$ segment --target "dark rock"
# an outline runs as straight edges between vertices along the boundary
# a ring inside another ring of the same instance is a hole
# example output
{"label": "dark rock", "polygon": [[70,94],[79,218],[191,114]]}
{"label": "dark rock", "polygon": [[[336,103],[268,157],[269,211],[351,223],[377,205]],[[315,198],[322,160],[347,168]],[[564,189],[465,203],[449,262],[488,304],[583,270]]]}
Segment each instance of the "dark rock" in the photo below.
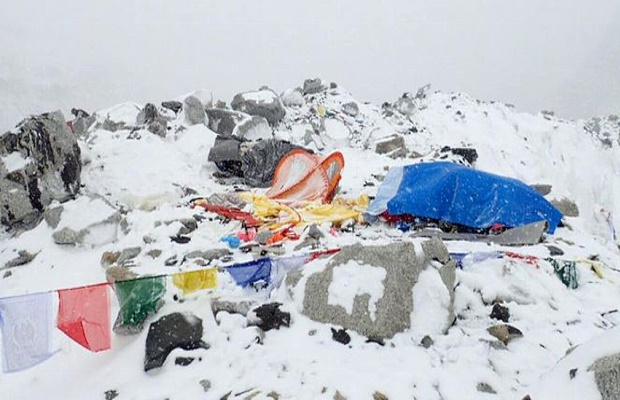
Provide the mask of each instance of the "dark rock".
{"label": "dark rock", "polygon": [[550,253],[550,256],[559,256],[564,255],[564,251],[558,247],[553,245],[546,245]]}
{"label": "dark rock", "polygon": [[119,255],[116,262],[121,265],[126,263],[131,260],[135,259],[140,253],[142,249],[140,248],[142,247],[130,247],[132,248],[127,248],[122,250]]}
{"label": "dark rock", "polygon": [[165,101],[161,103],[162,108],[164,108],[173,111],[176,115],[183,108],[183,104],[179,101]]}
{"label": "dark rock", "polygon": [[146,256],[148,256],[154,259],[159,257],[162,253],[162,250],[158,249],[152,249],[147,252],[146,251]]}
{"label": "dark rock", "polygon": [[510,317],[509,309],[506,307],[498,303],[496,303],[493,307],[490,317],[494,319],[500,320],[507,323]]}
{"label": "dark rock", "polygon": [[192,350],[201,348],[208,349],[209,347],[206,343],[202,341],[203,331],[202,320],[192,314],[176,312],[165,316],[150,325],[146,341],[146,348],[144,364],[144,370],[148,371],[152,369],[161,367],[172,350],[179,348],[186,350]]}
{"label": "dark rock", "polygon": [[175,365],[183,366],[187,366],[191,364],[195,359],[194,357],[176,357],[175,360]]}
{"label": "dark rock", "polygon": [[105,397],[105,400],[112,400],[116,398],[119,394],[117,390],[109,390],[104,393]]}
{"label": "dark rock", "polygon": [[275,302],[273,303],[264,304],[252,311],[260,321],[254,325],[256,325],[264,331],[268,331],[272,329],[278,329],[283,326],[288,327],[290,326],[290,313],[286,312],[283,312],[278,308],[283,304]]}
{"label": "dark rock", "polygon": [[548,184],[532,184],[534,185],[529,185],[540,194],[543,196],[544,196],[548,195],[551,191],[552,187],[552,185]]}
{"label": "dark rock", "polygon": [[571,369],[569,372],[570,379],[574,379],[575,378],[578,371],[578,368],[573,368],[575,369]]}
{"label": "dark rock", "polygon": [[208,119],[208,128],[219,135],[232,136],[238,124],[248,118],[248,115],[243,113],[224,109],[214,108],[207,108],[206,112]]}
{"label": "dark rock", "polygon": [[350,335],[347,333],[345,329],[341,329],[337,330],[335,328],[331,328],[332,335],[332,339],[335,341],[340,343],[346,345],[350,343],[351,339]]}
{"label": "dark rock", "polygon": [[174,235],[176,236],[171,236],[170,239],[173,242],[180,244],[185,244],[190,242],[191,240],[192,239],[188,236],[180,235]]}
{"label": "dark rock", "polygon": [[76,196],[79,190],[81,169],[80,150],[75,137],[69,129],[62,113],[58,112],[47,113],[25,119],[13,131],[0,135],[0,223],[10,228],[31,228],[40,221],[42,212],[54,199],[63,202]]}
{"label": "dark rock", "polygon": [[454,155],[459,156],[468,163],[472,165],[476,162],[478,158],[478,154],[476,149],[472,148],[452,148],[448,146],[444,146],[441,150],[442,153],[451,153]]}
{"label": "dark rock", "polygon": [[4,267],[0,269],[6,269],[24,265],[34,260],[38,253],[31,254],[27,251],[23,250],[18,250],[18,257],[15,258],[5,263]]}
{"label": "dark rock", "polygon": [[326,90],[326,88],[323,84],[322,80],[319,78],[316,78],[312,79],[306,79],[304,82],[303,87],[303,91],[304,95],[313,94],[321,92],[325,90]]}
{"label": "dark rock", "polygon": [[492,386],[486,383],[482,382],[481,382],[477,384],[477,391],[479,392],[486,393],[495,394],[497,393],[493,388]]}
{"label": "dark rock", "polygon": [[267,120],[269,124],[273,126],[278,124],[283,118],[286,112],[277,94],[270,90],[263,90],[258,91],[241,93],[236,95],[231,102],[231,106],[234,110],[243,112],[250,115],[263,117]]}
{"label": "dark rock", "polygon": [[421,342],[421,345],[425,348],[427,349],[431,347],[434,343],[434,341],[430,336],[426,335],[427,336],[424,336]]}
{"label": "dark rock", "polygon": [[164,264],[167,266],[173,266],[177,264],[178,260],[178,259],[176,255],[173,255],[164,261]]}

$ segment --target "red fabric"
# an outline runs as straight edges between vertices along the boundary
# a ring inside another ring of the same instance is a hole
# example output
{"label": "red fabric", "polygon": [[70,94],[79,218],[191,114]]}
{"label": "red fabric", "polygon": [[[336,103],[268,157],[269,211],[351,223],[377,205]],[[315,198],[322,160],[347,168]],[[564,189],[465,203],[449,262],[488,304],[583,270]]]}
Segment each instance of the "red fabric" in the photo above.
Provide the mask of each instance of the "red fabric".
{"label": "red fabric", "polygon": [[248,228],[257,227],[261,225],[260,221],[259,221],[251,214],[238,209],[215,205],[209,204],[203,201],[197,201],[192,203],[191,207],[199,206],[206,210],[206,211],[213,212],[224,217],[232,220],[236,220],[241,222]]}
{"label": "red fabric", "polygon": [[505,255],[510,258],[523,260],[528,264],[533,265],[537,265],[538,257],[530,255],[525,255],[517,253],[507,251],[506,250]]}
{"label": "red fabric", "polygon": [[327,256],[335,254],[339,252],[341,250],[338,248],[333,248],[335,249],[330,249],[321,251],[311,252],[309,256],[308,261],[312,261],[324,256]]}
{"label": "red fabric", "polygon": [[97,352],[109,349],[111,345],[110,311],[109,296],[107,288],[108,283],[59,291],[59,308],[57,322],[57,327],[69,337],[90,351]]}

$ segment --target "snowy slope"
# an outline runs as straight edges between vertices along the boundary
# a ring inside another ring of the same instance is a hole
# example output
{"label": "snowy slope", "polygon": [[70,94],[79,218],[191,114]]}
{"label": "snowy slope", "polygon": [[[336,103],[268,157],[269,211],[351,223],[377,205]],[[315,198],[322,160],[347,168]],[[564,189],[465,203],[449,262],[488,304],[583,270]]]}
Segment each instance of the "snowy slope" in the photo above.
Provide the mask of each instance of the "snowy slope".
{"label": "snowy slope", "polygon": [[[332,340],[330,326],[316,323],[301,315],[285,288],[270,292],[238,288],[227,274],[220,272],[217,290],[191,295],[183,304],[173,300],[174,290],[166,294],[166,305],[157,315],[188,310],[203,320],[209,349],[191,352],[201,359],[188,366],[174,365],[174,357],[184,352],[176,349],[160,371],[143,373],[145,330],[134,336],[113,335],[112,350],[94,355],[56,331],[53,339],[57,353],[48,361],[20,373],[0,374],[3,399],[102,399],[106,390],[117,390],[119,399],[218,399],[231,392],[230,398],[268,399],[273,391],[282,399],[333,399],[337,391],[347,399],[371,398],[376,391],[392,399],[521,399],[530,389],[551,392],[565,384],[558,378],[537,381],[561,359],[569,348],[591,340],[620,323],[617,313],[610,313],[620,301],[620,251],[600,210],[612,211],[616,228],[620,226],[620,146],[607,148],[585,131],[582,123],[518,112],[505,104],[479,102],[466,95],[429,92],[413,97],[411,115],[358,101],[341,87],[305,97],[303,105],[287,107],[287,114],[274,135],[302,144],[307,130],[324,129],[321,135],[306,146],[323,153],[340,149],[346,162],[339,193],[351,199],[362,194],[374,195],[387,167],[437,158],[442,146],[477,148],[479,156],[475,168],[520,179],[529,184],[542,183],[552,184],[551,198],[567,197],[577,203],[581,216],[566,220],[570,227],[558,228],[555,235],[546,237],[546,243],[561,247],[567,260],[598,256],[605,276],[601,279],[587,266],[579,264],[580,288],[572,290],[563,285],[547,262],[534,265],[508,258],[483,261],[458,270],[455,297],[456,324],[444,335],[433,335],[434,344],[428,348],[419,345],[423,337],[414,329],[398,334],[382,347],[351,331],[352,341],[347,347]],[[15,238],[3,233],[0,266],[14,258],[20,249],[38,254],[29,264],[11,269],[11,275],[0,280],[0,296],[11,296],[102,282],[107,278],[99,260],[104,252],[141,247],[132,270],[139,274],[166,274],[200,267],[191,262],[166,266],[164,261],[197,250],[222,248],[221,237],[239,230],[239,223],[222,224],[209,218],[201,222],[186,245],[169,241],[181,226],[179,220],[201,213],[186,206],[190,198],[233,190],[211,177],[217,168],[206,157],[217,135],[202,124],[171,131],[164,139],[145,130],[112,132],[94,127],[81,142],[83,193],[103,200],[94,204],[78,199],[66,204],[60,224],[77,227],[89,218],[105,217],[110,208],[119,211],[123,222],[118,231],[96,230],[92,242],[71,247],[59,246],[52,239],[53,230],[44,222]],[[216,320],[210,308],[210,298],[278,300],[292,316],[291,328],[260,333],[238,314],[219,313]],[[398,230],[382,224],[326,236],[326,248],[359,242],[370,244],[412,240]],[[503,301],[511,311],[510,324],[522,331],[524,336],[499,349],[486,329],[496,322],[489,317],[493,301]],[[508,250],[541,257],[550,255],[545,244],[516,248],[458,241],[445,243],[451,252]],[[374,153],[374,142],[396,133],[403,134],[410,158],[393,159]],[[125,103],[96,113],[133,124],[140,106]],[[428,321],[437,310],[431,306],[417,311],[415,320]],[[592,380],[575,383],[573,393],[592,393]],[[342,113],[342,106],[353,101],[360,107],[356,118]],[[330,116],[321,128],[317,112],[319,107]],[[250,260],[252,255],[234,252],[234,262]],[[304,268],[322,269],[326,260],[318,260]],[[481,384],[489,385],[495,393],[478,391]],[[287,243],[286,254],[294,254],[294,243]],[[162,251],[158,258],[146,254],[152,250]],[[113,318],[119,306],[112,300]]]}

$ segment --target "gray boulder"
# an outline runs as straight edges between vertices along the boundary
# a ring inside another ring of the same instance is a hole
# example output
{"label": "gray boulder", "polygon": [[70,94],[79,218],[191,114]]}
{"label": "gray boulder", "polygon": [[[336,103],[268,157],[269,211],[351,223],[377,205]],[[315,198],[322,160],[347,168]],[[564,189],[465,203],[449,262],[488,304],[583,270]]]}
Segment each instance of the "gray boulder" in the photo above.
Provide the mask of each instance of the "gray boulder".
{"label": "gray boulder", "polygon": [[551,202],[564,216],[569,217],[579,217],[579,211],[578,207],[575,202],[567,198],[564,197],[558,200],[556,199],[551,200]]}
{"label": "gray boulder", "polygon": [[342,111],[346,114],[352,117],[357,117],[359,113],[359,106],[354,102],[348,102],[350,103],[343,104],[342,107]]}
{"label": "gray boulder", "polygon": [[294,88],[288,89],[283,92],[280,97],[283,103],[286,107],[299,107],[305,105],[305,98],[304,100],[302,89],[298,87]]}
{"label": "gray boulder", "polygon": [[388,137],[380,139],[376,143],[375,152],[378,154],[385,154],[392,158],[401,158],[407,156],[407,150],[404,139],[403,137],[397,134],[395,134]]}
{"label": "gray boulder", "polygon": [[207,108],[206,112],[208,119],[208,128],[219,135],[230,136],[232,135],[237,125],[246,119],[246,114],[229,110],[217,108]]}
{"label": "gray boulder", "polygon": [[548,195],[551,191],[552,189],[552,185],[548,184],[531,184],[533,185],[529,185],[540,194],[544,196]]}
{"label": "gray boulder", "polygon": [[603,357],[594,362],[588,369],[588,371],[593,371],[596,384],[603,400],[615,400],[620,399],[620,353],[604,357]]}
{"label": "gray boulder", "polygon": [[410,98],[409,94],[405,94],[400,98],[398,99],[394,105],[394,108],[400,113],[406,116],[410,116],[416,111],[416,106],[414,100]]}
{"label": "gray boulder", "polygon": [[185,115],[185,121],[189,126],[200,124],[204,124],[206,121],[206,114],[204,106],[198,98],[194,96],[188,96],[183,103],[183,111]]}
{"label": "gray boulder", "polygon": [[255,116],[264,117],[271,126],[277,125],[283,118],[286,112],[281,101],[276,93],[268,89],[261,89],[263,90],[241,93],[236,95],[231,102],[231,106],[234,110],[243,112]]}
{"label": "gray boulder", "polygon": [[326,90],[326,86],[325,86],[320,78],[316,78],[312,79],[307,79],[304,81],[303,88],[303,94],[305,95],[318,93],[323,91]]}
{"label": "gray boulder", "polygon": [[[287,288],[295,296],[303,296],[303,306],[302,313],[315,321],[343,327],[357,332],[372,339],[381,340],[388,338],[411,327],[411,318],[414,307],[425,307],[427,304],[414,304],[414,288],[422,272],[431,268],[438,274],[450,297],[450,304],[445,313],[447,317],[443,328],[447,328],[454,318],[452,307],[455,272],[455,265],[441,241],[436,239],[424,252],[425,257],[418,258],[413,243],[391,243],[386,245],[366,246],[359,244],[344,247],[331,259],[323,270],[304,276],[304,269],[291,270],[286,279]],[[359,282],[369,282],[369,274],[375,277],[371,279],[373,286],[382,285],[382,291],[371,289],[367,291],[361,286],[352,289],[357,291],[353,299],[350,311],[338,302],[334,303],[334,297],[343,296],[332,285],[335,281],[334,272],[342,273],[342,267],[351,262],[355,263],[355,267],[347,272],[350,285],[354,286]],[[433,264],[434,260],[443,260],[443,265],[439,271]]]}
{"label": "gray boulder", "polygon": [[143,109],[141,110],[136,119],[136,125],[145,125],[148,131],[161,137],[165,137],[167,132],[167,120],[160,114],[155,105],[151,103],[147,103]]}
{"label": "gray boulder", "polygon": [[10,228],[15,227],[30,228],[39,222],[43,211],[54,199],[63,202],[75,196],[79,190],[81,169],[80,150],[75,137],[71,132],[61,112],[57,111],[27,118],[18,125],[13,131],[0,135],[0,223]]}

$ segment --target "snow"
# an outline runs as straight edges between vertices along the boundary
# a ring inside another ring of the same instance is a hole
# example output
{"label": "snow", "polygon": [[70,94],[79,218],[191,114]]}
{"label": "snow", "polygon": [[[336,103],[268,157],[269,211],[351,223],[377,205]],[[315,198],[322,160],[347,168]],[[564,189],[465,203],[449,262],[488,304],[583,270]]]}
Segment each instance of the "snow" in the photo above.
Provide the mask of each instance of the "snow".
{"label": "snow", "polygon": [[369,301],[368,305],[371,319],[375,321],[376,305],[377,301],[383,297],[384,291],[383,281],[387,274],[384,268],[360,264],[352,260],[333,270],[333,280],[328,289],[328,304],[333,305],[338,305],[343,306],[347,313],[352,315],[355,297],[365,294],[369,294]]}
{"label": "snow", "polygon": [[260,104],[263,103],[271,103],[275,101],[279,101],[278,95],[269,90],[262,90],[260,91],[243,93],[243,98],[249,101],[253,101]]}
{"label": "snow", "polygon": [[14,152],[0,158],[0,160],[4,165],[8,173],[15,171],[24,167],[32,161],[28,157],[24,157],[18,152]]}
{"label": "snow", "polygon": [[[275,390],[282,399],[332,399],[337,391],[348,399],[371,398],[376,390],[393,399],[521,399],[529,392],[533,398],[598,398],[592,375],[584,370],[598,357],[619,351],[620,301],[620,253],[610,227],[620,228],[620,148],[605,148],[578,123],[519,112],[500,103],[480,103],[466,95],[437,92],[419,100],[414,116],[387,118],[377,106],[360,102],[359,120],[338,117],[342,105],[356,99],[340,87],[287,110],[287,114],[276,135],[301,143],[319,104],[335,116],[325,120],[325,131],[312,146],[322,155],[338,149],[346,160],[338,194],[353,199],[362,194],[374,196],[389,167],[433,159],[441,146],[473,146],[479,153],[475,168],[535,183],[552,184],[551,198],[567,197],[576,201],[581,213],[539,245],[516,247],[458,241],[445,242],[450,252],[480,253],[513,251],[542,258],[549,256],[549,243],[566,252],[560,259],[575,260],[596,256],[604,273],[601,280],[586,263],[577,263],[581,286],[574,291],[565,287],[546,261],[531,265],[518,259],[470,257],[456,273],[457,286],[454,292],[455,323],[449,327],[443,326],[449,294],[434,267],[423,272],[414,289],[413,327],[380,345],[350,331],[351,343],[345,346],[332,340],[331,326],[309,320],[301,313],[303,296],[292,296],[284,286],[270,291],[237,287],[227,273],[219,271],[217,289],[188,295],[183,302],[173,300],[180,293],[168,285],[165,305],[153,319],[174,311],[190,312],[202,319],[209,349],[173,352],[159,371],[143,373],[144,347],[148,328],[134,336],[112,335],[112,350],[92,355],[56,330],[53,337],[56,354],[49,360],[21,373],[0,374],[3,399],[68,399],[103,398],[107,390],[118,390],[119,399],[169,399],[220,398],[232,391],[231,398],[242,398],[260,390],[253,399],[268,399],[267,394]],[[206,159],[217,135],[201,124],[176,131],[178,121],[171,121],[172,128],[164,139],[143,129],[133,129],[140,106],[128,103],[97,112],[97,120],[124,121],[128,128],[113,132],[94,127],[79,142],[83,157],[82,195],[65,203],[59,227],[85,228],[120,211],[124,227],[110,243],[110,232],[93,229],[88,243],[61,247],[52,240],[53,229],[44,222],[18,235],[0,234],[0,270],[23,249],[38,256],[28,264],[10,269],[11,275],[0,279],[0,296],[12,296],[103,282],[106,278],[100,261],[103,252],[141,247],[132,270],[139,274],[169,274],[203,267],[191,260],[181,262],[190,251],[223,248],[219,238],[241,230],[240,222],[221,223],[210,214],[188,207],[189,198],[233,190],[212,177],[217,168]],[[369,293],[371,309],[384,292],[385,269],[351,262],[334,270],[334,281],[329,288],[329,303],[340,305],[351,313],[355,296]],[[221,312],[215,318],[209,306],[213,297],[229,300],[278,301],[291,316],[291,326],[261,334],[240,315]],[[356,243],[379,245],[397,241],[412,241],[418,250],[423,239],[410,239],[409,234],[380,223],[330,236],[328,226],[321,226],[326,249]],[[499,322],[488,317],[495,301],[510,308],[510,324],[522,331],[524,336],[499,347],[486,328]],[[371,142],[396,133],[402,133],[410,153],[414,150],[423,157],[396,160],[374,153]],[[180,219],[206,216],[186,245],[170,241],[181,227]],[[319,259],[304,266],[297,290],[304,290],[304,280],[325,268],[329,259]],[[176,356],[188,355],[198,359],[184,368],[173,363]],[[234,262],[250,261],[253,255],[234,251]],[[490,385],[497,394],[480,393],[476,388],[481,382]],[[300,256],[293,242],[283,245],[287,255]],[[428,349],[419,344],[425,334],[435,341]],[[577,366],[581,373],[569,381],[567,370]],[[111,302],[112,319],[120,308],[114,297]],[[175,255],[179,261],[171,267],[163,263]],[[206,394],[200,382],[205,379],[211,384]],[[158,258],[146,254],[153,250],[162,251]],[[600,209],[611,212],[609,222]]]}

